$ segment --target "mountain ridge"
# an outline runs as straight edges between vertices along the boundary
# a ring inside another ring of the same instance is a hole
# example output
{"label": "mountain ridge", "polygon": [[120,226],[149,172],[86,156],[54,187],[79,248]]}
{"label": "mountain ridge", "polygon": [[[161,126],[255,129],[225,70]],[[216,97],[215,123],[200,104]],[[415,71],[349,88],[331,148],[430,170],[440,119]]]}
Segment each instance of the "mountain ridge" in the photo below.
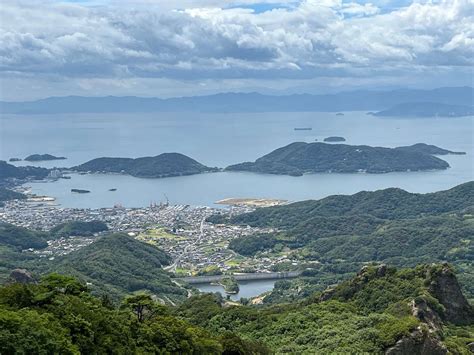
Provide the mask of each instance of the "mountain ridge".
{"label": "mountain ridge", "polygon": [[472,105],[472,98],[474,94],[474,87],[444,87],[430,90],[408,89],[402,89],[387,91],[377,91],[363,90],[342,92],[334,94],[306,94],[268,95],[254,92],[246,93],[230,92],[208,95],[168,98],[125,96],[109,96],[95,97],[75,96],[51,97],[32,101],[14,102],[0,102],[0,112],[14,114],[51,114],[70,113],[157,112],[177,111],[226,112],[309,112],[316,111],[327,112],[377,110],[385,110],[395,105],[415,101],[427,101],[451,105]]}

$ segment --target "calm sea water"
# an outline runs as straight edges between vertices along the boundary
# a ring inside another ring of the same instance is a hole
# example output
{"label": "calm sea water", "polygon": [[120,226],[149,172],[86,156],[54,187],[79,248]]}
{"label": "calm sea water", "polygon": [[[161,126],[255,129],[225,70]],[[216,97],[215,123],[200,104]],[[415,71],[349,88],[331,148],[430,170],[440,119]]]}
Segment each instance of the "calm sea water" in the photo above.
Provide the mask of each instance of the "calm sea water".
{"label": "calm sea water", "polygon": [[[473,117],[450,119],[385,119],[369,116],[362,112],[346,112],[343,117],[330,113],[282,113],[236,114],[172,113],[146,114],[33,115],[29,116],[7,115],[0,117],[0,159],[21,158],[34,153],[48,153],[67,157],[67,160],[47,162],[37,164],[48,167],[76,165],[100,156],[133,157],[157,155],[164,152],[181,152],[209,166],[224,167],[238,162],[251,161],[277,148],[295,141],[312,142],[333,135],[344,136],[349,144],[362,144],[391,147],[422,142],[437,145],[446,149],[466,151],[467,155],[441,157],[450,163],[451,168],[445,171],[378,174],[316,174],[296,177],[230,172],[161,179],[145,179],[115,175],[72,175],[72,179],[55,182],[30,184],[33,192],[56,197],[59,204],[68,207],[107,207],[119,203],[128,207],[146,206],[153,202],[163,201],[166,194],[172,204],[211,205],[217,200],[230,197],[282,198],[292,201],[323,197],[333,194],[346,194],[389,187],[400,187],[413,192],[426,192],[442,190],[473,179]],[[71,194],[70,188],[90,189],[90,194]],[[295,131],[294,127],[312,127],[312,131]],[[109,192],[109,188],[117,188],[117,192]]]}
{"label": "calm sea water", "polygon": [[[265,292],[270,291],[274,288],[274,285],[277,280],[257,280],[253,281],[239,281],[239,293],[230,295],[231,300],[240,300],[240,298],[249,298],[257,296]],[[204,284],[197,284],[193,285],[202,292],[214,293],[217,292],[221,293],[225,298],[227,294],[224,291],[223,287],[218,285]]]}

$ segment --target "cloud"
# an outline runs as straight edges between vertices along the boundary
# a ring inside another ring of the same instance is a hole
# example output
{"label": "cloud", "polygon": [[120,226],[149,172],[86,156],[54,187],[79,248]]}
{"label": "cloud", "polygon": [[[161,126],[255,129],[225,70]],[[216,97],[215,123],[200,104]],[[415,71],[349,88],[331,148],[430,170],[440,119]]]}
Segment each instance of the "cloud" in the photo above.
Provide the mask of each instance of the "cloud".
{"label": "cloud", "polygon": [[15,77],[51,77],[92,82],[99,79],[105,82],[155,78],[180,81],[193,80],[298,80],[322,77],[355,77],[404,72],[430,70],[445,70],[473,66],[474,4],[468,0],[431,1],[410,3],[387,1],[345,1],[339,0],[271,1],[203,1],[196,7],[196,1],[154,2],[145,0],[128,3],[123,1],[41,2],[5,0],[2,5],[2,17],[0,23],[0,71],[11,79]]}

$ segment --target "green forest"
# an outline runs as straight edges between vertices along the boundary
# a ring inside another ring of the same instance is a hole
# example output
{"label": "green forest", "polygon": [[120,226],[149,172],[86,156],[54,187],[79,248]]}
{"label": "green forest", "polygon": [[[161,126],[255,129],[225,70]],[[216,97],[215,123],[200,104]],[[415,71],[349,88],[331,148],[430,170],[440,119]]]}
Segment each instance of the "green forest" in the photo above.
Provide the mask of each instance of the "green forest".
{"label": "green forest", "polygon": [[319,354],[340,353],[366,353],[379,354],[402,347],[414,354],[429,347],[434,353],[469,354],[468,344],[474,341],[474,312],[461,293],[452,269],[447,265],[421,265],[415,268],[399,269],[381,265],[365,267],[354,277],[326,291],[297,302],[261,307],[237,305],[226,306],[219,294],[207,294],[191,297],[176,306],[165,306],[146,293],[134,293],[115,302],[105,292],[99,296],[91,295],[86,285],[69,276],[52,274],[43,277],[39,282],[25,283],[9,283],[0,288],[0,353],[87,354],[91,353],[130,354],[260,354],[283,353]]}

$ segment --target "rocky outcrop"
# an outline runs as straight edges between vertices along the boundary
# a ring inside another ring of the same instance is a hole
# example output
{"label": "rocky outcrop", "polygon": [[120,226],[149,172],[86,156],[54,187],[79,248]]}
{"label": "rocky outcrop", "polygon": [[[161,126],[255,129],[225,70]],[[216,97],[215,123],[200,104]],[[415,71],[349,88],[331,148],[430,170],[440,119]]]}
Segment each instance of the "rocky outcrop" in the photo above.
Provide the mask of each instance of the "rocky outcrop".
{"label": "rocky outcrop", "polygon": [[447,350],[445,346],[441,342],[439,339],[431,335],[427,332],[423,330],[419,327],[408,336],[401,339],[392,347],[386,350],[385,355],[442,355],[447,354]]}
{"label": "rocky outcrop", "polygon": [[429,291],[445,308],[440,317],[445,321],[459,325],[466,325],[474,323],[474,309],[468,302],[462,293],[460,286],[454,273],[450,266],[448,264],[444,264],[440,267],[432,268],[427,276],[427,280],[429,281]]}
{"label": "rocky outcrop", "polygon": [[23,284],[34,283],[36,282],[31,274],[31,273],[24,269],[14,269],[11,273],[9,277],[9,282],[14,283],[21,283]]}

